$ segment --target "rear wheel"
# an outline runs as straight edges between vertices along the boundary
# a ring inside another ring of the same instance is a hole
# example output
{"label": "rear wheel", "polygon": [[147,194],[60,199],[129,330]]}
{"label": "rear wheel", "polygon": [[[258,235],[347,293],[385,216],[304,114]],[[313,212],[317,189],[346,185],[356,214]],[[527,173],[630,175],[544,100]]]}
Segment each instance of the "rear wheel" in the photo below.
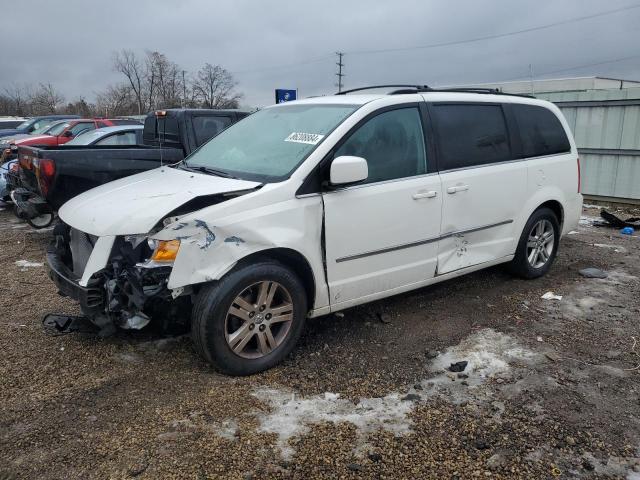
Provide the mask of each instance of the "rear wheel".
{"label": "rear wheel", "polygon": [[515,256],[510,265],[511,271],[517,275],[527,279],[539,278],[548,272],[556,256],[560,235],[559,222],[554,212],[547,208],[540,208],[534,212],[527,222],[520,238]]}
{"label": "rear wheel", "polygon": [[213,285],[207,287],[200,292],[195,305],[192,321],[192,337],[197,350],[221,372],[233,375],[249,375],[272,367],[284,359],[294,347],[302,332],[307,311],[307,301],[304,287],[296,275],[286,267],[276,262],[266,261],[238,268]]}

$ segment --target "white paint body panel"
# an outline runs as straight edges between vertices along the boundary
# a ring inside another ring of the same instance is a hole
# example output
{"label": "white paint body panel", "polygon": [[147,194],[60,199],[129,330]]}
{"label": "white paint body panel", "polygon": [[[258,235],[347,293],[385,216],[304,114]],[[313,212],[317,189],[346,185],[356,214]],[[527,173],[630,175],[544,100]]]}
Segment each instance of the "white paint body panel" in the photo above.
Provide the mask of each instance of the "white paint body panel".
{"label": "white paint body panel", "polygon": [[[516,228],[514,220],[520,218],[522,206],[527,195],[527,172],[526,163],[517,161],[441,173],[443,196],[442,235],[461,232],[439,241],[438,264],[438,273],[443,274],[462,268],[494,260],[514,253],[521,231]],[[495,226],[475,231],[467,231],[491,225]]]}
{"label": "white paint body panel", "polygon": [[257,187],[259,183],[200,174],[168,167],[162,167],[118,180],[95,188],[75,197],[63,205],[59,212],[60,218],[66,223],[81,231],[97,236],[112,235],[122,235],[146,233],[169,212],[198,196],[245,190]]}
{"label": "white paint body panel", "polygon": [[[423,95],[365,95],[326,97],[303,100],[297,103],[339,103],[361,105],[355,112],[327,136],[287,180],[265,185],[248,193],[185,215],[151,236],[158,239],[181,239],[181,244],[169,281],[169,288],[176,289],[219,279],[245,257],[275,249],[287,249],[302,257],[311,269],[315,283],[314,316],[372,301],[511,260],[524,225],[533,211],[546,201],[555,200],[562,204],[564,219],[561,232],[567,233],[579,220],[582,197],[577,192],[577,149],[562,115],[552,104],[532,99],[501,96],[498,101],[542,105],[557,113],[569,137],[572,153],[508,163],[347,188],[323,194],[295,195],[304,180],[341,139],[366,115],[388,106],[422,101],[451,101],[496,102],[495,96],[454,93],[430,93]],[[164,167],[107,184],[72,199],[59,212],[63,221],[74,228],[100,237],[81,280],[86,283],[93,274],[106,265],[115,236],[146,234],[173,209],[198,196],[250,190],[260,186],[255,182],[229,179]],[[464,234],[467,252],[459,257],[457,253],[461,247],[455,237],[442,238],[450,233],[507,221],[513,222]],[[446,193],[447,188],[462,185],[469,187],[451,195]],[[379,250],[384,252],[339,262],[335,261]],[[437,194],[414,199],[413,195],[433,191]],[[326,258],[323,249],[323,219],[326,245]]]}
{"label": "white paint body panel", "polygon": [[[324,194],[325,216],[327,273],[332,304],[337,304],[420,281],[434,276],[437,259],[437,240],[440,231],[441,197],[440,180],[438,175],[425,175],[406,179],[352,187]],[[413,199],[414,195],[427,192],[435,192],[435,196]],[[349,258],[355,255],[366,255],[359,258]],[[417,245],[406,248],[407,243]]]}

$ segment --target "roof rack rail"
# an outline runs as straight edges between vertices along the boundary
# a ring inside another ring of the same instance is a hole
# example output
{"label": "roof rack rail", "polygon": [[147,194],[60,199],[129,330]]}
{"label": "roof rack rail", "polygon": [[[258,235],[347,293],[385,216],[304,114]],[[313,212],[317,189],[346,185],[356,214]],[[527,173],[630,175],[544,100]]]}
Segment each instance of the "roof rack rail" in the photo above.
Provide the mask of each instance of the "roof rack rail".
{"label": "roof rack rail", "polygon": [[383,85],[378,85],[362,87],[352,89],[338,92],[334,95],[343,95],[354,92],[373,89],[386,88],[408,88],[413,89],[412,91],[423,89],[429,89],[428,85],[421,85],[423,86],[418,85],[404,84],[387,84]]}
{"label": "roof rack rail", "polygon": [[336,95],[344,95],[355,92],[373,89],[388,88],[398,88],[387,93],[390,95],[419,93],[432,92],[450,92],[469,93],[486,94],[512,96],[531,98],[534,98],[530,95],[524,94],[507,93],[503,92],[496,88],[465,87],[443,88],[433,88],[426,85],[396,84],[390,84],[386,85],[378,85],[356,88],[336,93]]}

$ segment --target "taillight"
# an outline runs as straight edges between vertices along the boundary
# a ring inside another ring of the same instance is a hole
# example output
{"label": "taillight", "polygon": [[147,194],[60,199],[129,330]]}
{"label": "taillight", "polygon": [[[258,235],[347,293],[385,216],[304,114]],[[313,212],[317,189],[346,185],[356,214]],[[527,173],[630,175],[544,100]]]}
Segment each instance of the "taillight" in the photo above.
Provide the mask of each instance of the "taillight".
{"label": "taillight", "polygon": [[46,196],[55,176],[55,164],[53,160],[44,158],[46,159],[39,159],[37,163],[37,175],[41,192],[43,196]]}
{"label": "taillight", "polygon": [[578,156],[577,161],[577,169],[578,177],[577,192],[580,193],[581,193],[581,173],[580,160]]}

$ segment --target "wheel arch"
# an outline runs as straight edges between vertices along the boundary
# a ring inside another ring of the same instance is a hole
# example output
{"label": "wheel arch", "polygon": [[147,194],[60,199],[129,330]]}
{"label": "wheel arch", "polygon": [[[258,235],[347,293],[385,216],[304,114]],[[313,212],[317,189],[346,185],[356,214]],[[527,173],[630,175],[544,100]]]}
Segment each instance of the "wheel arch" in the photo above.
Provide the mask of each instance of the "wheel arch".
{"label": "wheel arch", "polygon": [[256,261],[267,259],[275,260],[289,268],[299,277],[302,282],[307,296],[308,307],[309,311],[314,309],[316,297],[316,282],[312,267],[307,259],[299,252],[293,249],[284,247],[275,247],[254,252],[246,256],[239,260],[236,266],[256,263]]}
{"label": "wheel arch", "polygon": [[530,216],[536,211],[542,208],[548,208],[553,211],[557,218],[559,223],[559,231],[562,232],[563,230],[564,217],[565,213],[564,212],[564,208],[560,202],[556,200],[548,200],[537,207],[532,211]]}

